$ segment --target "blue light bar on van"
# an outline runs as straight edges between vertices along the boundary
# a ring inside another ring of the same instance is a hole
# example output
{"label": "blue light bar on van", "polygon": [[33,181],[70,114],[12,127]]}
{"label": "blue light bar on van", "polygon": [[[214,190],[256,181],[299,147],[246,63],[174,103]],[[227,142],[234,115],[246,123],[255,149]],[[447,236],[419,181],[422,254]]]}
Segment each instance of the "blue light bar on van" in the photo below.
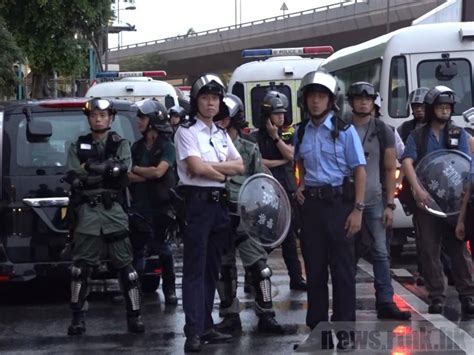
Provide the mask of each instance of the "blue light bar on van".
{"label": "blue light bar on van", "polygon": [[166,77],[167,75],[166,71],[162,70],[158,70],[154,71],[143,71],[139,72],[139,71],[132,72],[132,71],[128,72],[110,71],[108,71],[100,72],[96,74],[96,78],[114,78],[137,77]]}
{"label": "blue light bar on van", "polygon": [[311,55],[332,54],[334,50],[332,46],[314,46],[310,47],[306,47],[284,48],[279,48],[257,49],[253,49],[243,50],[241,54],[243,58],[262,57],[282,56],[301,55]]}

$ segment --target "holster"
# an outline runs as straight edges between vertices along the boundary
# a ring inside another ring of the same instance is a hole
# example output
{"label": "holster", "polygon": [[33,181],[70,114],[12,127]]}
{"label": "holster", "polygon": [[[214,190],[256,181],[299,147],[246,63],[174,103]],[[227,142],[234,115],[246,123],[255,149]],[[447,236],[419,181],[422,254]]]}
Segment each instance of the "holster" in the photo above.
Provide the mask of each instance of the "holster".
{"label": "holster", "polygon": [[353,176],[345,176],[343,180],[343,186],[342,184],[343,192],[343,201],[353,203],[355,200],[355,180]]}

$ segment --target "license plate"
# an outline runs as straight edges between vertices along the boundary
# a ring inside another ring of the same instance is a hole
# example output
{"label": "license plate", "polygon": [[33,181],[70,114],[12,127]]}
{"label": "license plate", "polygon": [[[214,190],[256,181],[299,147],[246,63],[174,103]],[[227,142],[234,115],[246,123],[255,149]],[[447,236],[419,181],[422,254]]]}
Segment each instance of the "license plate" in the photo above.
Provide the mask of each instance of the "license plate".
{"label": "license plate", "polygon": [[61,220],[64,220],[66,216],[67,212],[67,207],[62,207],[61,210]]}

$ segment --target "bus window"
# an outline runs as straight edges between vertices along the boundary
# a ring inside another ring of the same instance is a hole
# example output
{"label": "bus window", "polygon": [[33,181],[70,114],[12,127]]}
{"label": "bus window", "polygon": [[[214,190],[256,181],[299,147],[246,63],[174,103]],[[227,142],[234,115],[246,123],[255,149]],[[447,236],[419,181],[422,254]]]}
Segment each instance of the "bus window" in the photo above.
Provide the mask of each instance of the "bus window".
{"label": "bus window", "polygon": [[407,101],[408,97],[407,82],[407,66],[405,57],[402,56],[392,57],[390,68],[390,74],[389,78],[390,82],[388,106],[389,116],[393,118],[404,118],[408,117]]}
{"label": "bus window", "polygon": [[454,64],[457,68],[457,74],[453,77],[447,78],[443,78],[436,74],[437,67],[445,62],[442,60],[437,60],[423,61],[418,64],[417,72],[418,78],[418,85],[430,88],[440,84],[448,87],[455,91],[458,101],[455,105],[454,110],[454,114],[460,115],[465,111],[473,106],[472,89],[472,69],[469,61],[465,59],[450,59],[449,62]]}
{"label": "bus window", "polygon": [[267,86],[259,86],[254,87],[251,91],[251,101],[252,123],[255,128],[260,128],[260,105],[267,91],[271,90],[275,90],[280,92],[287,96],[289,102],[288,105],[288,109],[285,115],[285,124],[290,125],[293,120],[293,113],[291,109],[292,105],[292,100],[291,91],[290,87],[285,85]]}
{"label": "bus window", "polygon": [[341,114],[344,118],[347,115],[351,114],[352,110],[349,106],[346,96],[346,92],[351,84],[360,81],[364,81],[373,84],[377,91],[379,91],[381,67],[382,59],[376,59],[354,66],[335,71],[334,74],[337,77],[340,88],[341,95],[338,98],[337,103],[341,110]]}

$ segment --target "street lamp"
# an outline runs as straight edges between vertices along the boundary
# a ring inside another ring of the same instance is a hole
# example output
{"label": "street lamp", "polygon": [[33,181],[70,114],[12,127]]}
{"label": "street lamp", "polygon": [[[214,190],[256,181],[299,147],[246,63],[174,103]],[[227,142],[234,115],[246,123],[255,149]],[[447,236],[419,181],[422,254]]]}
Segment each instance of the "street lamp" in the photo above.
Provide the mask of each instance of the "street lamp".
{"label": "street lamp", "polygon": [[[127,10],[136,10],[136,6],[127,6],[127,7],[120,9],[122,8],[117,7],[116,12],[117,10],[117,23],[120,27],[120,11]],[[120,49],[122,36],[120,31],[118,34],[118,42],[117,46],[119,50]]]}

